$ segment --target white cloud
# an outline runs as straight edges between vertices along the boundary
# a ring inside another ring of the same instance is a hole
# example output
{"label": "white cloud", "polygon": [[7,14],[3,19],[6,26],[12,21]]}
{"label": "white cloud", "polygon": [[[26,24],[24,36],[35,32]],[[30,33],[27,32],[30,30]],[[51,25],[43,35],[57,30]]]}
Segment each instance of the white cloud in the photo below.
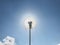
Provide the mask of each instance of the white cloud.
{"label": "white cloud", "polygon": [[59,43],[58,45],[60,45]]}
{"label": "white cloud", "polygon": [[0,45],[4,45],[3,44],[0,40]]}
{"label": "white cloud", "polygon": [[8,36],[4,39],[3,38],[3,42],[0,41],[0,45],[15,45],[16,43],[15,42],[15,38]]}

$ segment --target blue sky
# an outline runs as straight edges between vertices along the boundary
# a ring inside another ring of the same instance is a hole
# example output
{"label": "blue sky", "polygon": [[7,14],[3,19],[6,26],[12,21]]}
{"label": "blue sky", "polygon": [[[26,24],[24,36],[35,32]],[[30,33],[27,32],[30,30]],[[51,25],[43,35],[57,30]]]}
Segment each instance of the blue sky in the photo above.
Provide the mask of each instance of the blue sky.
{"label": "blue sky", "polygon": [[32,31],[32,45],[56,45],[60,43],[60,0],[0,0],[0,40],[2,41],[4,37],[9,36],[11,36],[15,38],[16,40],[16,44],[19,45],[28,45],[28,31],[26,31],[24,27],[23,27],[18,23],[22,20],[20,19],[26,15],[21,15],[25,13],[23,12],[28,12],[28,10],[29,10],[37,15],[32,15],[35,16],[37,20],[38,20],[37,25],[35,29],[32,29],[35,31]]}

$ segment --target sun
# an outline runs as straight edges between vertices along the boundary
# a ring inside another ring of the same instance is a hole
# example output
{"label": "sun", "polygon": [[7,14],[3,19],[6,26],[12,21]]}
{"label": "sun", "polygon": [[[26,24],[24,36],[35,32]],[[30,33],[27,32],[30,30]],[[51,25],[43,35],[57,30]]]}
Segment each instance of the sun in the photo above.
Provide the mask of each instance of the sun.
{"label": "sun", "polygon": [[24,25],[28,30],[29,26],[28,22],[31,21],[32,21],[32,27],[33,29],[36,25],[36,22],[33,17],[26,17],[24,21]]}

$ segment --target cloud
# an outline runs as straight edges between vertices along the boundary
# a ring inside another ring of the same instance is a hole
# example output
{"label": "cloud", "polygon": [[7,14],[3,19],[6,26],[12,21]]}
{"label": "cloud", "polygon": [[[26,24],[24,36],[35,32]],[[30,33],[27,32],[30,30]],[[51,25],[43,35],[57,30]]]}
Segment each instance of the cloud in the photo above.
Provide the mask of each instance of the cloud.
{"label": "cloud", "polygon": [[0,40],[0,45],[4,45],[3,44]]}
{"label": "cloud", "polygon": [[2,43],[0,40],[0,45],[16,45],[15,40],[15,38],[8,36],[6,38],[5,36],[5,40],[4,38]]}
{"label": "cloud", "polygon": [[59,43],[58,45],[60,45]]}

